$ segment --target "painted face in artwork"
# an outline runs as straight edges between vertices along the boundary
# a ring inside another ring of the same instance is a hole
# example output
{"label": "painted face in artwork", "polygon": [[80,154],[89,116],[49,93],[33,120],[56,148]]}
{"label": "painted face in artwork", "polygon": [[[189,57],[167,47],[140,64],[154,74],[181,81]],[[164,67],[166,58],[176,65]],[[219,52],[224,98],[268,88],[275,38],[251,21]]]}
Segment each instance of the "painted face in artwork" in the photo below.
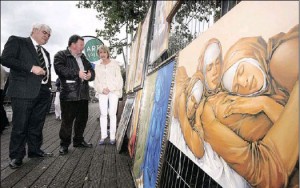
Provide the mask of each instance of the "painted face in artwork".
{"label": "painted face in artwork", "polygon": [[187,114],[188,118],[190,118],[194,115],[197,108],[200,103],[203,91],[203,85],[201,81],[199,79],[194,85],[190,96],[188,97],[187,102]]}
{"label": "painted face in artwork", "polygon": [[243,95],[247,95],[252,94],[259,91],[263,88],[265,80],[263,71],[256,65],[253,64],[248,62],[242,61],[238,66],[235,75],[233,79],[232,91],[239,94]]}
{"label": "painted face in artwork", "polygon": [[219,45],[216,43],[211,43],[207,48],[205,51],[204,60],[204,69],[203,71],[208,89],[213,90],[215,90],[217,86],[218,86],[220,82],[221,72],[221,57],[220,55],[221,51]]}

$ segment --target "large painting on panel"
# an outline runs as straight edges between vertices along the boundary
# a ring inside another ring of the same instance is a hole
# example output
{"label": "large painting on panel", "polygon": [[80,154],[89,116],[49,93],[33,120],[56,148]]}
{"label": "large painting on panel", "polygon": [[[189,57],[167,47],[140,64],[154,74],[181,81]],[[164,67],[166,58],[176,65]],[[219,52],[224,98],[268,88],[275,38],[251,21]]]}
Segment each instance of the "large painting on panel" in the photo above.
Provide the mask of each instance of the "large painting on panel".
{"label": "large painting on panel", "polygon": [[125,133],[127,129],[128,125],[132,112],[134,104],[135,98],[135,93],[133,94],[128,96],[126,101],[122,115],[119,123],[118,126],[116,134],[116,147],[118,152],[120,152],[122,146]]}
{"label": "large painting on panel", "polygon": [[128,147],[128,148],[129,155],[132,159],[135,151],[135,147],[137,132],[138,119],[139,119],[140,106],[142,95],[142,91],[144,90],[141,90],[137,91],[134,107],[131,120],[131,124],[129,128],[130,128],[129,138]]}
{"label": "large painting on panel", "polygon": [[149,126],[150,122],[150,118],[152,110],[153,104],[154,95],[155,83],[157,76],[158,72],[154,72],[154,73],[146,77],[144,86],[140,108],[140,114],[138,122],[137,132],[137,136],[135,149],[135,153],[133,163],[133,171],[132,169],[133,178],[135,181],[136,187],[141,187],[143,184],[141,165],[144,160],[144,155],[146,140],[148,133]]}
{"label": "large painting on panel", "polygon": [[172,104],[170,135],[169,140],[180,150],[217,182],[223,187],[292,187],[299,184],[299,168],[297,164],[299,156],[299,91],[298,87],[299,63],[299,2],[273,1],[242,1],[210,28],[191,43],[179,53]]}
{"label": "large painting on panel", "polygon": [[[165,1],[167,2],[165,11],[167,12],[165,13],[166,15],[167,20],[169,16],[170,17],[174,11],[174,10],[179,3],[181,3],[177,0],[173,0],[169,1]],[[170,20],[172,19],[171,17]]]}
{"label": "large painting on panel", "polygon": [[140,88],[143,83],[144,79],[146,59],[146,49],[148,41],[147,38],[148,40],[149,27],[152,9],[152,5],[149,9],[147,14],[144,20],[142,25],[142,29],[140,38],[140,42],[138,55],[137,60],[137,66],[135,76],[134,88]]}
{"label": "large painting on panel", "polygon": [[143,183],[144,187],[155,187],[156,180],[159,166],[160,155],[161,151],[164,132],[166,124],[167,113],[169,101],[169,97],[171,89],[171,86],[175,61],[173,59],[169,64],[158,70],[158,75],[156,80],[155,87],[153,105],[149,127],[147,139],[145,147],[145,156],[144,161],[141,166],[141,168],[143,175]]}
{"label": "large painting on panel", "polygon": [[151,48],[149,60],[149,64],[151,64],[155,61],[166,51],[168,47],[169,29],[169,24],[166,19],[168,12],[169,7],[168,5],[173,2],[171,1],[157,1],[156,6],[155,17],[153,33],[153,38],[151,42]]}
{"label": "large painting on panel", "polygon": [[127,75],[126,84],[126,93],[133,91],[134,83],[135,79],[135,75],[137,67],[137,59],[139,51],[140,38],[141,32],[141,24],[140,22],[136,33],[131,45],[130,52],[130,59],[129,70]]}
{"label": "large painting on panel", "polygon": [[[161,68],[157,71],[146,78],[152,78],[153,74],[156,78],[153,84],[154,86],[154,90],[151,94],[151,110],[147,109],[141,111],[141,117],[140,122],[145,114],[148,119],[146,124],[139,123],[138,134],[137,146],[134,164],[133,169],[133,174],[137,187],[154,187],[156,182],[158,167],[159,169],[159,163],[162,143],[166,122],[167,112],[171,87],[172,80],[175,61],[171,61],[166,65]],[[145,90],[148,85],[146,80]],[[143,98],[148,96],[144,94]],[[147,131],[144,130],[146,126]]]}

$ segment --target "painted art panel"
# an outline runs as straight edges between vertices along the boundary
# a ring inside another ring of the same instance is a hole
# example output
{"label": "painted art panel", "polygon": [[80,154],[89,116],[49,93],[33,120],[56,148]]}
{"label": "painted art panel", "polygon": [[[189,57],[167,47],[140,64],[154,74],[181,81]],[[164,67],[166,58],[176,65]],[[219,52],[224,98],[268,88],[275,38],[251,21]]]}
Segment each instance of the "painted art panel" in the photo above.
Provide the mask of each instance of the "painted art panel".
{"label": "painted art panel", "polygon": [[132,159],[133,157],[135,152],[135,148],[137,133],[137,128],[139,116],[140,111],[140,107],[142,96],[142,94],[143,90],[140,90],[136,92],[136,97],[133,112],[132,116],[131,121],[129,136],[128,149],[129,155]]}
{"label": "painted art panel", "polygon": [[[298,91],[299,59],[299,2],[291,1],[242,1],[205,32],[193,41],[179,53],[172,104],[171,121],[169,139],[180,151],[223,187],[277,187],[292,186],[299,183],[297,162],[299,157],[299,126],[299,95]],[[272,107],[267,109],[262,106]]]}
{"label": "painted art panel", "polygon": [[118,152],[120,152],[123,142],[125,133],[127,129],[128,125],[132,112],[134,104],[135,98],[135,93],[133,94],[128,96],[126,100],[123,112],[119,123],[118,126],[116,133],[116,147]]}
{"label": "painted art panel", "polygon": [[129,70],[127,75],[126,86],[126,93],[131,92],[133,91],[135,75],[137,67],[137,59],[139,51],[140,42],[141,28],[142,24],[140,22],[136,33],[131,45],[130,52],[130,59]]}
{"label": "painted art panel", "polygon": [[157,1],[156,6],[155,17],[153,33],[153,38],[151,42],[151,48],[149,60],[149,64],[153,64],[168,48],[169,30],[170,25],[167,21],[166,19],[168,15],[168,10],[169,6],[168,5],[173,1]]}
{"label": "painted art panel", "polygon": [[140,88],[144,80],[145,71],[146,57],[146,49],[148,41],[147,38],[148,40],[149,27],[151,14],[152,10],[152,5],[149,9],[144,21],[143,21],[141,34],[140,41],[138,56],[137,65],[135,76],[134,88]]}
{"label": "painted art panel", "polygon": [[179,2],[180,1],[174,0],[170,1],[166,1],[166,10],[165,8],[166,13],[164,14],[166,14],[166,18],[170,16],[171,12],[173,12],[175,8]]}
{"label": "painted art panel", "polygon": [[130,86],[130,82],[132,74],[130,73],[130,69],[131,65],[129,63],[126,67],[126,76],[125,87],[125,91],[126,93],[130,93],[131,91]]}
{"label": "painted art panel", "polygon": [[145,146],[149,128],[150,120],[153,104],[155,84],[158,73],[159,72],[154,72],[154,73],[146,77],[143,90],[142,99],[140,107],[140,113],[138,123],[137,136],[135,150],[136,148],[133,163],[132,175],[136,185],[136,187],[141,187],[143,184],[143,180],[141,166],[144,160],[145,150]]}
{"label": "painted art panel", "polygon": [[143,187],[155,187],[158,172],[160,156],[162,147],[162,143],[166,125],[167,114],[172,80],[175,61],[173,60],[159,70],[158,69],[158,74],[155,85],[155,89],[154,96],[153,105],[149,127],[149,129],[145,147],[145,157],[143,162],[141,166],[143,181]]}

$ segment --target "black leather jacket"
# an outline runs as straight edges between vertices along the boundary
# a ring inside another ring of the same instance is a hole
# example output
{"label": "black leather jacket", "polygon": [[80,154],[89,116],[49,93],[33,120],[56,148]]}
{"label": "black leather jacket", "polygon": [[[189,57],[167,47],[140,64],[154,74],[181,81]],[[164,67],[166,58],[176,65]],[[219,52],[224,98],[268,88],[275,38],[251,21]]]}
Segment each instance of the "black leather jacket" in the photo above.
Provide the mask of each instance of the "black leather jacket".
{"label": "black leather jacket", "polygon": [[81,59],[83,63],[84,69],[84,70],[88,71],[88,69],[91,73],[91,79],[87,81],[83,81],[80,77],[79,79],[79,67],[75,58],[70,52],[68,49],[57,52],[54,57],[54,67],[55,71],[59,78],[61,82],[61,84],[60,99],[64,101],[69,101],[88,100],[89,98],[89,87],[88,81],[92,81],[93,81],[95,77],[95,73],[90,62],[89,62],[83,54],[81,55]]}

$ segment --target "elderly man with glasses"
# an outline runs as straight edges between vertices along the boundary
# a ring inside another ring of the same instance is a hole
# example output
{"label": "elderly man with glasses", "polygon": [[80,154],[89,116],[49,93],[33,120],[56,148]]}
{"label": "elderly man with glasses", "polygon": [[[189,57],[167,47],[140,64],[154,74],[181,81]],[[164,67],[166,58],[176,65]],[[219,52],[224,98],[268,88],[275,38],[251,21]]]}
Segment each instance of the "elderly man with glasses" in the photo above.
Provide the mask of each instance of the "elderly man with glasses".
{"label": "elderly man with glasses", "polygon": [[26,154],[26,142],[28,147],[27,154],[29,158],[41,158],[54,156],[52,155],[54,154],[45,152],[41,149],[43,138],[42,132],[50,100],[50,92],[49,88],[51,87],[50,54],[41,46],[48,42],[51,33],[51,29],[48,25],[42,24],[33,24],[31,36],[26,38],[14,36],[10,36],[6,44],[2,53],[1,62],[4,66],[10,68],[9,85],[7,92],[7,96],[11,97],[11,102],[13,114],[12,123],[13,125],[10,139],[9,154],[11,161],[9,165],[12,169],[21,167],[23,163],[23,159]]}

